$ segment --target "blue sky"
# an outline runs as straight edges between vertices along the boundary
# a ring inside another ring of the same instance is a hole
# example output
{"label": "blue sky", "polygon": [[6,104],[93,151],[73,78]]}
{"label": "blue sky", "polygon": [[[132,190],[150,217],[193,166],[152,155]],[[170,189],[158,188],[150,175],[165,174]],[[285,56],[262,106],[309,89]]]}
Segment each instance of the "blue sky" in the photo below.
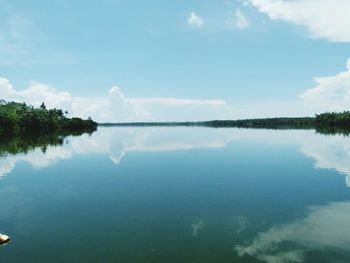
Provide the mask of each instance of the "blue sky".
{"label": "blue sky", "polygon": [[[120,101],[137,98],[137,106],[122,105],[125,116],[108,115],[111,121],[145,119],[177,120],[184,119],[186,115],[176,116],[176,112],[160,115],[152,111],[161,112],[159,98],[169,98],[186,100],[181,107],[193,100],[198,102],[221,101],[230,109],[225,116],[216,107],[212,114],[202,115],[200,119],[213,118],[245,117],[242,113],[248,108],[271,107],[265,114],[279,115],[277,107],[282,103],[290,104],[287,115],[310,114],[314,111],[320,111],[319,106],[301,112],[298,105],[300,96],[307,90],[315,87],[314,77],[336,76],[345,70],[350,48],[350,32],[348,19],[350,3],[345,0],[326,1],[322,0],[294,0],[290,1],[276,0],[222,1],[205,0],[189,1],[79,1],[44,1],[36,0],[32,1],[0,0],[0,77],[6,80],[18,94],[40,84],[42,89],[68,93],[71,98],[88,97],[90,105],[93,98],[108,96],[107,92],[115,85]],[[72,105],[62,104],[78,115],[91,114],[72,110]],[[203,111],[191,104],[191,111]],[[109,103],[103,100],[97,108]],[[138,108],[138,114],[133,114],[134,107]],[[157,106],[152,104],[157,97]],[[199,118],[197,113],[190,118]],[[346,97],[347,91],[341,90]],[[24,97],[16,94],[15,98]]]}

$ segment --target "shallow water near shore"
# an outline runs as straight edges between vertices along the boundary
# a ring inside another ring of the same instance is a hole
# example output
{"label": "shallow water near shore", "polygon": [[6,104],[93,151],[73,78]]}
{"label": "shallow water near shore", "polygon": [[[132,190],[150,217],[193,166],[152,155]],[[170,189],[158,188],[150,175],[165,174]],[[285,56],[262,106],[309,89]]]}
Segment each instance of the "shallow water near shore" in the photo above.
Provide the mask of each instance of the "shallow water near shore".
{"label": "shallow water near shore", "polygon": [[26,153],[4,154],[0,157],[0,233],[9,234],[13,242],[0,248],[0,262],[121,262],[125,263],[232,262],[350,262],[350,179],[350,138],[339,135],[329,136],[318,134],[311,130],[279,130],[225,129],[190,127],[110,127],[101,128],[93,134],[66,138],[62,145],[39,147]]}

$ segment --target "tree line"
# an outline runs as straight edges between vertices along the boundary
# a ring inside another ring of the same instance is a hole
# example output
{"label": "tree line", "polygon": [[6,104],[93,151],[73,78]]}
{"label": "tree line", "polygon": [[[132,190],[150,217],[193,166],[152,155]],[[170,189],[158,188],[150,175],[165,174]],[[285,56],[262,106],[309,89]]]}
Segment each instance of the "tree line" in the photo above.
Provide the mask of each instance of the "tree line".
{"label": "tree line", "polygon": [[63,135],[76,134],[80,134],[84,132],[88,132],[91,133],[97,129],[97,123],[90,118],[86,120],[79,118],[69,118],[66,116],[67,112],[64,112],[60,109],[47,109],[43,102],[40,107],[34,107],[25,103],[11,102],[7,102],[1,99],[0,104],[0,134],[12,135],[35,134],[42,134],[55,133]]}
{"label": "tree line", "polygon": [[350,111],[338,112],[329,112],[318,114],[313,117],[288,117],[266,118],[249,119],[229,120],[218,120],[193,122],[142,122],[120,123],[105,123],[99,125],[103,126],[194,126],[218,128],[231,127],[241,128],[272,129],[315,129],[317,133],[330,134],[334,134],[338,133],[346,135],[350,134]]}
{"label": "tree line", "polygon": [[230,127],[253,128],[280,129],[315,129],[317,133],[328,134],[338,134],[350,135],[350,111],[345,111],[343,112],[327,112],[315,115],[315,117],[291,117],[269,118],[254,119],[234,120],[220,120],[204,122],[202,125],[212,127]]}

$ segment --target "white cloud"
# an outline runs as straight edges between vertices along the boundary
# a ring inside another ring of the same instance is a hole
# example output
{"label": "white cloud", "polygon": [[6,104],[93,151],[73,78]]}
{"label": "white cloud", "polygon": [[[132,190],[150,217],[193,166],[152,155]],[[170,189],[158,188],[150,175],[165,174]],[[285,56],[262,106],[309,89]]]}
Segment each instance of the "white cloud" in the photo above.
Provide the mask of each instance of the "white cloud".
{"label": "white cloud", "polygon": [[330,76],[322,77],[318,77],[314,78],[315,84],[312,88],[307,89],[301,94],[297,98],[284,101],[270,101],[255,103],[249,103],[241,105],[236,105],[235,113],[234,117],[243,118],[270,117],[287,116],[311,116],[328,111],[334,111],[339,112],[347,110],[350,110],[350,58],[346,64],[346,69],[343,71]]}
{"label": "white cloud", "polygon": [[241,29],[245,28],[249,26],[249,22],[248,20],[242,12],[238,9],[235,12],[235,17],[236,19],[235,24],[236,28]]}
{"label": "white cloud", "polygon": [[233,107],[224,100],[210,100],[188,99],[165,97],[151,97],[129,98],[124,95],[118,87],[111,88],[106,95],[98,97],[75,97],[66,91],[60,91],[49,85],[31,81],[28,88],[21,90],[15,89],[7,79],[0,77],[0,98],[10,101],[17,101],[39,106],[43,101],[50,108],[56,107],[68,111],[70,115],[84,118],[91,117],[99,122],[119,122],[142,121],[200,121],[216,119],[230,119],[287,116],[312,116],[316,113],[328,111],[338,111],[349,110],[350,100],[350,58],[347,62],[347,69],[333,76],[315,78],[316,86],[306,90],[299,97],[293,100],[243,104]]}
{"label": "white cloud", "polygon": [[43,84],[36,82],[31,82],[28,88],[23,90],[17,91],[6,78],[0,78],[0,97],[8,101],[14,101],[25,102],[34,106],[39,106],[43,101],[48,108],[60,108],[64,110],[68,110],[70,116],[76,116],[85,118],[90,117],[99,122],[119,122],[142,121],[189,121],[215,119],[232,118],[234,110],[224,101],[220,100],[203,100],[189,99],[167,98],[126,98],[118,87],[111,88],[105,96],[97,97],[74,97],[68,92],[64,91],[60,91],[49,85]]}
{"label": "white cloud", "polygon": [[[291,223],[272,227],[267,231],[259,233],[255,239],[248,245],[238,246],[234,247],[240,256],[247,255],[253,256],[268,263],[294,263],[303,262],[306,257],[308,251],[313,250],[335,249],[349,253],[350,234],[350,230],[348,226],[350,214],[350,202],[340,202],[338,203],[333,203],[323,206],[314,206],[309,208],[308,215],[304,218]],[[290,246],[283,247],[284,242],[295,243],[299,249],[294,249]]]}
{"label": "white cloud", "polygon": [[14,92],[15,92],[13,87],[8,80],[0,77],[0,98],[4,99],[5,98],[11,97]]}
{"label": "white cloud", "polygon": [[228,18],[225,22],[227,28],[232,29],[243,29],[248,27],[249,25],[249,21],[242,11],[240,9],[236,9],[234,13],[233,11],[233,16],[231,13],[230,18]]}
{"label": "white cloud", "polygon": [[234,118],[235,110],[226,102],[222,100],[205,100],[189,99],[167,98],[136,98],[132,101],[141,108],[147,110],[145,111],[150,112],[155,120],[163,120],[182,121],[184,120],[197,121],[215,119],[230,119]]}
{"label": "white cloud", "polygon": [[52,108],[57,107],[61,107],[66,108],[72,99],[71,95],[67,92],[63,91],[63,92],[59,91],[48,85],[35,82],[30,82],[29,88],[21,91],[17,91],[13,90],[13,94],[14,98],[18,98],[18,100],[22,100],[26,101],[28,98],[28,102],[33,105],[38,106],[44,101],[48,106]]}
{"label": "white cloud", "polygon": [[195,12],[192,11],[189,16],[187,21],[190,26],[195,27],[200,27],[202,26],[204,22],[202,18],[203,17],[198,16]]}
{"label": "white cloud", "polygon": [[334,42],[350,42],[350,1],[346,0],[277,0],[247,0],[261,12],[265,13],[273,20],[282,20],[306,27],[310,32],[311,37],[318,38],[324,38]]}
{"label": "white cloud", "polygon": [[152,117],[148,113],[138,107],[132,100],[125,97],[122,93],[118,87],[112,87],[108,92],[106,96],[98,97],[81,97],[73,98],[71,102],[71,116],[79,116],[85,118],[90,116],[95,120],[99,122],[122,122],[144,120],[148,120]]}
{"label": "white cloud", "polygon": [[43,102],[45,103],[48,108],[60,108],[68,111],[71,116],[76,116],[85,118],[90,117],[98,121],[104,122],[111,121],[131,121],[146,118],[147,114],[140,109],[129,99],[125,98],[118,87],[111,88],[106,96],[102,97],[74,97],[68,92],[64,91],[60,91],[48,85],[35,82],[31,82],[28,88],[20,91],[15,90],[8,80],[0,77],[0,94],[2,98],[8,101],[14,101],[25,102],[37,107]]}
{"label": "white cloud", "polygon": [[349,110],[350,106],[350,58],[347,63],[347,67],[346,71],[340,72],[334,76],[324,77],[319,77],[315,78],[316,86],[312,88],[305,91],[300,97],[305,104],[305,108],[306,107],[310,108],[313,112],[337,111]]}

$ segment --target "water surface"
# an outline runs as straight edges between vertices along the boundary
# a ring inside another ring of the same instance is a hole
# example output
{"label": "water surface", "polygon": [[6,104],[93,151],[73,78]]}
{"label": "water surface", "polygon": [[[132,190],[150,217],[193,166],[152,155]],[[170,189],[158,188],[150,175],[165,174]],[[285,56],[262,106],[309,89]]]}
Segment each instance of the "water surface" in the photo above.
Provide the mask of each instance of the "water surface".
{"label": "water surface", "polygon": [[139,263],[232,262],[267,262],[271,263],[298,262],[350,262],[350,193],[348,176],[350,172],[350,142],[348,137],[318,135],[311,131],[287,131],[172,127],[134,128],[118,128],[101,128],[90,136],[69,137],[60,145],[37,148],[26,153],[4,154],[0,158],[0,232],[8,234],[12,237],[13,242],[0,248],[0,262],[108,262]]}

